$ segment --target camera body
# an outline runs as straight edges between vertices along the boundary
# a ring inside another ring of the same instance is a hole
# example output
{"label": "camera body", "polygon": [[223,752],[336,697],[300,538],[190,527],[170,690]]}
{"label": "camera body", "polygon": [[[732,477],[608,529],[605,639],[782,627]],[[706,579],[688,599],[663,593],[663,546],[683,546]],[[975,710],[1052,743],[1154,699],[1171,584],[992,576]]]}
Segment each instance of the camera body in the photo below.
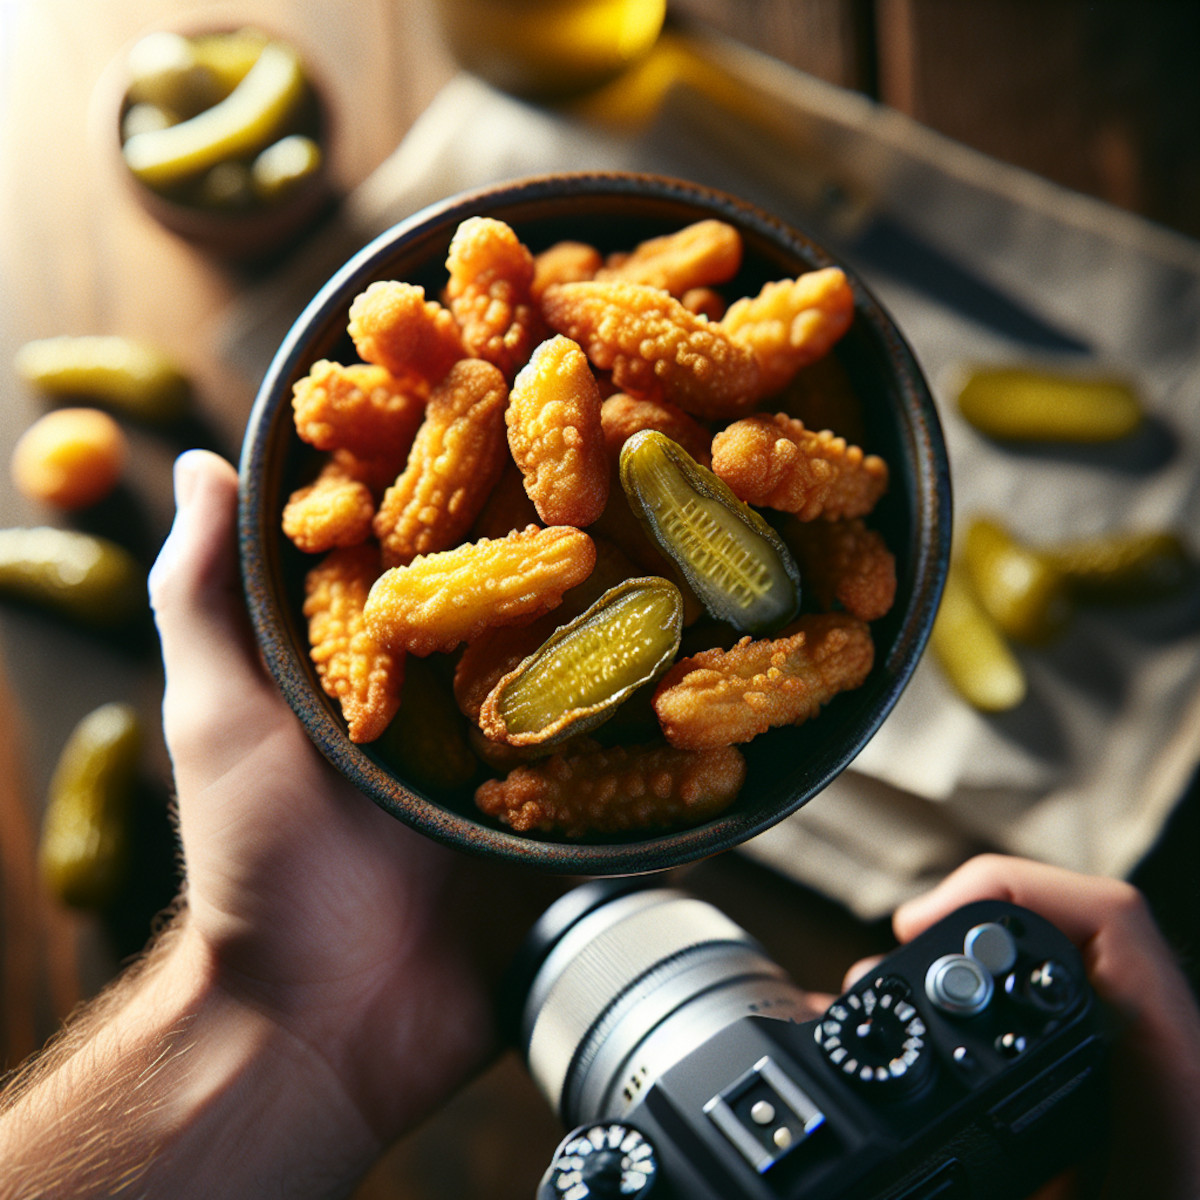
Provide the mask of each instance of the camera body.
{"label": "camera body", "polygon": [[1022,1198],[1074,1162],[1095,1162],[1105,1134],[1109,1019],[1090,987],[1077,950],[1055,927],[1032,912],[997,900],[969,904],[887,957],[821,1014],[745,933],[710,905],[675,890],[588,884],[563,898],[542,918],[526,952],[520,1037],[532,1075],[573,1133],[562,1143],[537,1195],[560,1200],[615,1196],[652,1200],[775,1200],[815,1196],[825,1200],[950,1200],[954,1197]]}

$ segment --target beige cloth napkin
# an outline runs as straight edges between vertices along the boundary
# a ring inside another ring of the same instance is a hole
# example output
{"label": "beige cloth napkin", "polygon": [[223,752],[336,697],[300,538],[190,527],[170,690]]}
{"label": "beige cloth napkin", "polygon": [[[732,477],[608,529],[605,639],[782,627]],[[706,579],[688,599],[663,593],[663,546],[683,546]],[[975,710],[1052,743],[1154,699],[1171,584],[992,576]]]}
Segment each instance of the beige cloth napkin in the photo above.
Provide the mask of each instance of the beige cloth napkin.
{"label": "beige cloth napkin", "polygon": [[[870,102],[721,41],[691,40],[664,48],[674,63],[638,96],[634,122],[598,121],[595,113],[628,115],[623,95],[605,96],[586,113],[550,111],[515,101],[465,74],[445,87],[388,161],[348,199],[338,225],[286,272],[240,303],[229,319],[228,354],[253,376],[260,376],[289,323],[336,266],[371,237],[430,202],[471,187],[551,170],[638,169],[690,178],[754,199],[836,248],[892,312],[932,382],[949,446],[957,523],[989,511],[1031,540],[1089,535],[1111,527],[1172,527],[1190,537],[1200,521],[1200,246],[1131,216],[986,159]],[[1124,876],[1150,846],[1200,758],[1200,600],[1194,595],[1138,613],[1081,615],[1055,647],[1023,655],[1031,681],[1031,698],[1013,714],[986,718],[957,699],[928,655],[892,714],[848,771],[801,811],[746,846],[744,852],[874,919],[979,849],[1005,850],[1092,872]],[[966,426],[953,407],[952,372],[969,361],[1115,368],[1136,381],[1152,419],[1146,436],[1111,453],[1026,453],[998,448]]]}

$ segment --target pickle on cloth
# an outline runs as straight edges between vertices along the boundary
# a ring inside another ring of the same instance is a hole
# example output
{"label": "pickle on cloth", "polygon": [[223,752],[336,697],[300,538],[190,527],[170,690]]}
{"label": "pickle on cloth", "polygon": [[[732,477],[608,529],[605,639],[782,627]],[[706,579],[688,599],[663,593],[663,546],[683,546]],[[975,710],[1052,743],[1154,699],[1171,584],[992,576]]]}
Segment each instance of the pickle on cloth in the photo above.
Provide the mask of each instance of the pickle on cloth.
{"label": "pickle on cloth", "polygon": [[109,702],[83,718],[70,735],[61,752],[51,780],[39,847],[39,871],[53,894],[68,905],[83,908],[104,908],[116,897],[130,867],[131,807],[142,737],[139,718],[132,706]]}
{"label": "pickle on cloth", "polygon": [[711,471],[695,461],[680,445],[656,430],[642,430],[627,440],[620,451],[620,480],[634,510],[663,551],[678,565],[691,589],[713,617],[728,622],[741,631],[754,634],[771,631],[785,624],[799,611],[801,574],[782,539],[760,514],[735,496],[731,489]]}
{"label": "pickle on cloth", "polygon": [[119,335],[62,335],[26,342],[15,354],[14,365],[19,377],[45,394],[56,399],[86,397],[106,408],[147,423],[166,423],[184,415],[190,395],[190,382],[169,354],[150,342]]}
{"label": "pickle on cloth", "polygon": [[87,625],[112,628],[123,624],[146,604],[146,583],[144,570],[124,547],[107,539],[79,531],[47,527],[0,529],[0,593],[52,610]]}
{"label": "pickle on cloth", "polygon": [[973,368],[960,386],[957,406],[965,419],[983,433],[1001,440],[1093,443],[1120,439],[1135,431],[1144,415],[1138,394],[1130,384],[1119,379],[1078,376],[1024,367]]}
{"label": "pickle on cloth", "polygon": [[606,721],[635,690],[663,674],[674,658],[682,636],[683,602],[678,587],[659,576],[630,579],[610,589],[582,614],[557,630],[532,654],[499,681],[485,699],[479,714],[479,725],[490,739],[518,746],[540,745],[583,733]]}
{"label": "pickle on cloth", "polygon": [[1061,632],[1072,614],[1073,606],[1068,582],[1062,571],[1045,555],[1021,543],[1000,522],[987,518],[977,518],[969,525],[964,539],[962,555],[963,563],[979,601],[1006,637],[1031,645],[1045,644]]}
{"label": "pickle on cloth", "polygon": [[191,180],[225,160],[253,155],[277,138],[307,92],[307,79],[296,51],[284,43],[272,41],[263,48],[256,61],[228,96],[190,118],[163,129],[135,134],[124,143],[123,153],[130,170],[147,186],[163,191]]}
{"label": "pickle on cloth", "polygon": [[1016,707],[1024,700],[1027,690],[1025,672],[1000,630],[979,602],[964,571],[958,563],[951,563],[941,601],[931,632],[930,649],[950,683],[969,704],[982,712],[1002,712]]}
{"label": "pickle on cloth", "polygon": [[1074,593],[1082,600],[1117,603],[1134,603],[1159,599],[1179,591],[1194,573],[1195,564],[1181,538],[1170,531],[1114,531],[1094,537],[1059,543],[1044,549],[1043,554],[1067,579]]}

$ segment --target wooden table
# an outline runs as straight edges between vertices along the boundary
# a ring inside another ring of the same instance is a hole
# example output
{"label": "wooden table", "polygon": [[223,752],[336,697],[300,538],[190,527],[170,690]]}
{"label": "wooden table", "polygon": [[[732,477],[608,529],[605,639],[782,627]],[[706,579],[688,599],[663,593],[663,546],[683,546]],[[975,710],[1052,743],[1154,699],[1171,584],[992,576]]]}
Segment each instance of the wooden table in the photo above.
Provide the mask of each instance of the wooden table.
{"label": "wooden table", "polygon": [[[150,338],[174,353],[195,381],[200,435],[214,449],[235,458],[255,385],[223,363],[215,340],[218,317],[254,276],[205,257],[159,227],[131,199],[100,125],[112,112],[98,109],[108,66],[131,39],[149,27],[180,22],[196,10],[193,0],[25,0],[0,8],[0,52],[7,75],[0,103],[0,374],[4,381],[0,446],[7,449],[43,408],[10,371],[13,352],[25,340],[60,333],[118,332]],[[93,992],[145,935],[144,918],[170,885],[169,869],[126,924],[114,928],[58,908],[40,891],[32,871],[32,848],[46,783],[62,743],[77,719],[105,700],[126,699],[140,707],[150,738],[146,769],[164,800],[169,792],[169,767],[157,725],[161,678],[154,644],[113,644],[38,613],[0,607],[0,656],[9,680],[0,697],[0,876],[4,889],[0,1060],[12,1065],[43,1040],[76,1000]],[[206,20],[257,23],[284,34],[307,54],[335,113],[334,174],[341,187],[352,188],[386,157],[454,69],[422,0],[360,0],[343,6],[286,0],[245,0],[206,6]],[[530,1195],[559,1128],[511,1055],[384,1160],[359,1193],[372,1200],[483,1196],[503,1200]],[[748,37],[824,77],[870,91],[890,69],[894,97],[903,97],[894,71],[906,44],[895,40],[901,16],[914,28],[929,15],[924,4],[761,3],[748,23],[737,0],[681,0],[676,8]],[[845,965],[886,945],[887,934],[739,859],[719,859],[696,869],[692,883],[756,933],[786,967],[809,986],[836,990]],[[172,512],[170,468],[183,443],[163,433],[134,429],[135,467],[121,496],[78,523],[133,543],[148,565],[168,528]],[[0,470],[0,522],[17,526],[50,522],[53,516],[19,497]],[[921,91],[910,71],[907,95],[918,116]],[[170,858],[161,806],[158,851]]]}

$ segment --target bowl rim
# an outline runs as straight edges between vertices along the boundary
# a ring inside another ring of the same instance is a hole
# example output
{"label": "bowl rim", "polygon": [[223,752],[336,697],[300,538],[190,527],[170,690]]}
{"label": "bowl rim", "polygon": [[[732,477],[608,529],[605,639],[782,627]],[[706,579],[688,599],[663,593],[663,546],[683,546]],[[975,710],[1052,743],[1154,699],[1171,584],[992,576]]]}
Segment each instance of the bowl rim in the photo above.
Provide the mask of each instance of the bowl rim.
{"label": "bowl rim", "polygon": [[[244,591],[254,632],[266,665],[316,746],[342,775],[380,807],[436,841],[473,853],[571,875],[637,875],[679,866],[733,848],[785,819],[825,789],[856,757],[894,707],[912,676],[929,637],[949,564],[952,502],[947,452],[931,390],[904,335],[854,271],[809,236],[755,204],[706,185],[644,172],[570,171],[522,177],[470,189],[425,206],[376,236],[338,268],[305,306],[282,341],[262,379],[247,422],[239,466],[238,539]],[[272,589],[265,538],[279,534],[263,525],[268,432],[281,404],[290,400],[290,380],[310,351],[310,334],[347,310],[351,299],[415,238],[441,236],[467,216],[566,198],[573,194],[681,204],[752,230],[781,251],[818,266],[837,265],[844,270],[855,296],[855,322],[867,323],[895,371],[907,418],[904,429],[916,446],[912,457],[916,561],[910,564],[913,590],[905,596],[906,612],[886,658],[877,657],[873,673],[883,667],[888,680],[876,702],[855,714],[846,739],[811,786],[775,808],[752,815],[734,806],[709,822],[626,841],[599,842],[540,839],[457,814],[400,782],[348,739],[323,698],[314,696],[308,667],[289,637],[280,601]]]}

